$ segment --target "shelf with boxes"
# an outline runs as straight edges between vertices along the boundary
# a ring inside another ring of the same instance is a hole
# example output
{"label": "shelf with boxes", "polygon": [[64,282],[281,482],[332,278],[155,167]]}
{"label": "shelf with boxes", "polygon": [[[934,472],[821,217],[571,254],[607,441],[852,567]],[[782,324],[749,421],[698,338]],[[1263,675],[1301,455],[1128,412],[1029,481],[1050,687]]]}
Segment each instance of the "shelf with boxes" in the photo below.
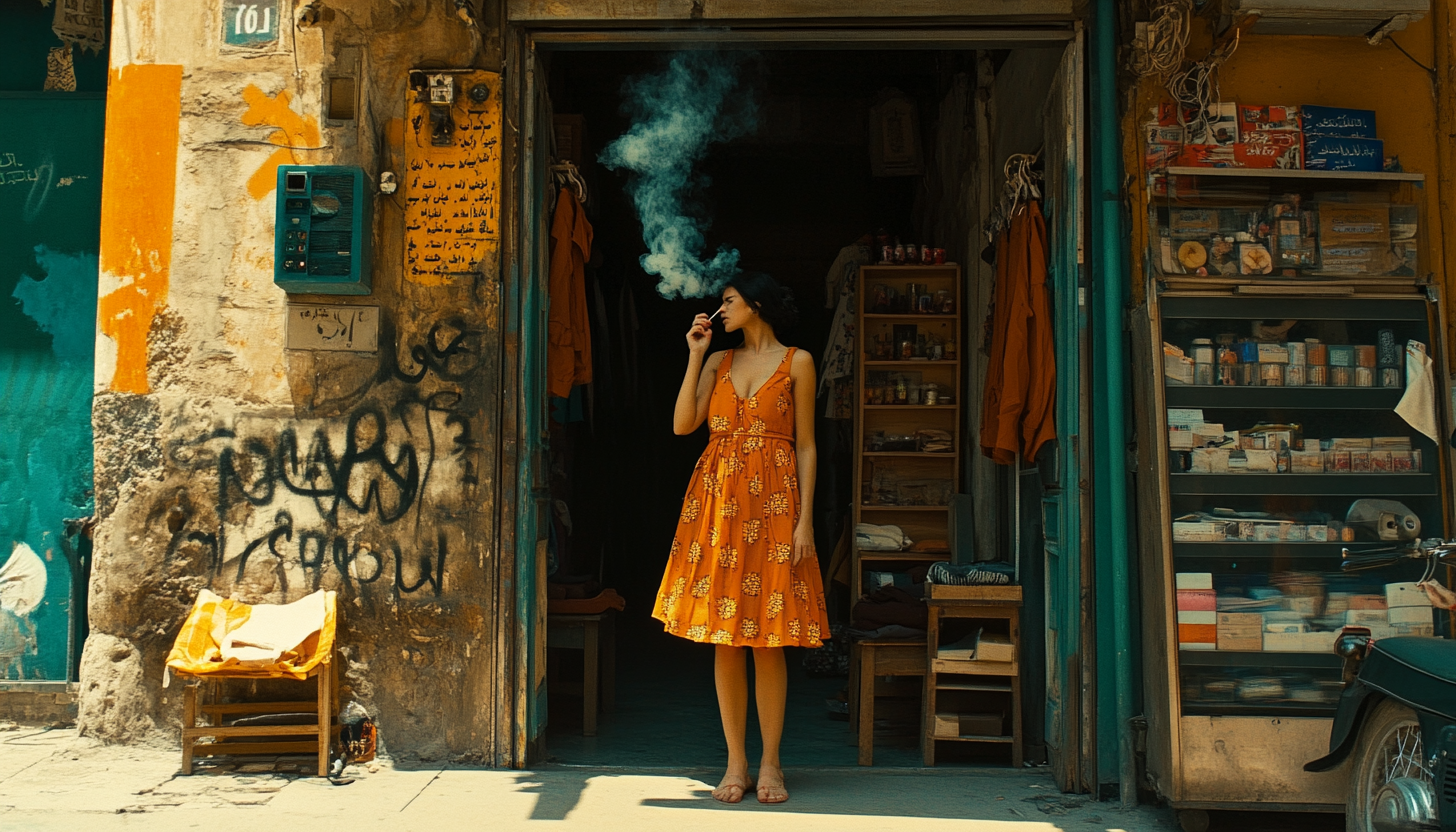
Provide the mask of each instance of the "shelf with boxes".
{"label": "shelf with boxes", "polygon": [[1334,285],[1377,284],[1408,285],[1422,280],[1423,177],[1416,174],[1285,172],[1174,167],[1161,179],[1150,208],[1150,262],[1157,279],[1169,288],[1304,283]]}
{"label": "shelf with boxes", "polygon": [[1297,295],[1280,299],[1218,295],[1191,297],[1172,293],[1161,297],[1156,333],[1163,409],[1158,411],[1168,578],[1171,591],[1165,602],[1174,639],[1172,692],[1182,715],[1329,717],[1341,690],[1340,661],[1331,650],[1343,626],[1369,626],[1377,637],[1432,634],[1448,627],[1446,616],[1409,591],[1420,576],[1420,565],[1404,564],[1351,573],[1341,571],[1342,552],[1394,545],[1413,536],[1441,535],[1447,524],[1443,479],[1447,452],[1398,412],[1407,394],[1407,354],[1432,342],[1434,312],[1423,299],[1388,296],[1352,299]]}

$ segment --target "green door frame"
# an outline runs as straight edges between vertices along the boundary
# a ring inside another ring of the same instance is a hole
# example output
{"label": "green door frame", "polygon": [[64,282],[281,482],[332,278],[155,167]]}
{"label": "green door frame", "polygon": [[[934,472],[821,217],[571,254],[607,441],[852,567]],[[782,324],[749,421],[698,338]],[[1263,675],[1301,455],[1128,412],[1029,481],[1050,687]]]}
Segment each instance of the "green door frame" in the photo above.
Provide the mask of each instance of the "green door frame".
{"label": "green door frame", "polygon": [[[544,363],[548,229],[539,213],[545,204],[545,148],[540,125],[545,79],[539,77],[538,49],[668,49],[731,43],[778,49],[964,48],[985,50],[1066,44],[1064,91],[1072,105],[1075,124],[1082,124],[1082,27],[1070,28],[840,30],[827,29],[599,30],[533,30],[513,25],[508,31],[507,77],[517,78],[507,109],[507,125],[516,117],[523,130],[515,140],[517,167],[512,185],[518,193],[516,218],[520,256],[508,258],[507,339],[519,345],[518,376],[503,406],[517,410],[514,490],[502,487],[503,512],[511,512],[515,535],[504,538],[513,557],[511,585],[515,621],[512,659],[514,766],[525,766],[527,754],[539,753],[545,726],[545,686],[537,663],[544,654],[544,612],[541,600],[539,542],[545,502],[535,484],[545,460]],[[1081,462],[1078,437],[1082,423],[1081,363],[1086,310],[1081,298],[1082,149],[1080,127],[1069,132],[1062,204],[1076,206],[1053,219],[1054,243],[1051,264],[1056,313],[1060,492],[1042,503],[1048,525],[1048,553],[1059,554],[1055,587],[1048,569],[1049,626],[1054,620],[1059,633],[1056,656],[1048,655],[1049,688],[1053,671],[1064,686],[1084,687],[1083,606]],[[1074,741],[1068,746],[1079,769],[1087,744],[1079,738],[1084,719],[1056,723],[1049,703],[1048,730],[1055,724]]]}

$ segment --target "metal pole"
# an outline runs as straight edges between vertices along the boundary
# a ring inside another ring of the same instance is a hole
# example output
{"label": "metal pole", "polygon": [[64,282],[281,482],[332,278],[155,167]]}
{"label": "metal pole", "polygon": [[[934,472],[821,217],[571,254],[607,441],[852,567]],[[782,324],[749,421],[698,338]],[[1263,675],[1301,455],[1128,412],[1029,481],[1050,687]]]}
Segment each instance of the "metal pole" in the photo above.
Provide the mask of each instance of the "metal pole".
{"label": "metal pole", "polygon": [[1117,770],[1123,807],[1136,805],[1136,788],[1131,736],[1133,700],[1131,660],[1130,549],[1127,523],[1126,432],[1123,321],[1125,277],[1120,191],[1120,134],[1116,92],[1116,8],[1114,0],[1096,0],[1090,65],[1092,104],[1092,182],[1091,219],[1093,228],[1094,370],[1101,377],[1093,383],[1094,470],[1094,553],[1098,642],[1097,734],[1099,782],[1109,770]]}

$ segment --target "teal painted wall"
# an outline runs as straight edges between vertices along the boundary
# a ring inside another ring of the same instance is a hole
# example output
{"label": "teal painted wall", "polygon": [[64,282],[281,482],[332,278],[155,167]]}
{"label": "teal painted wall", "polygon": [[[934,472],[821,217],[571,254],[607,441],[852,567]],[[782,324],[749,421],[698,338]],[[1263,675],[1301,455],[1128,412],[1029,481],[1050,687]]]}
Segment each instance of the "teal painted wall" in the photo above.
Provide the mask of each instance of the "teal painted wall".
{"label": "teal painted wall", "polygon": [[[0,91],[15,92],[23,91],[38,92],[43,89],[47,69],[47,56],[50,49],[62,44],[51,28],[54,15],[54,3],[48,7],[35,0],[0,0]],[[73,55],[78,92],[105,92],[108,75],[108,56],[104,50],[100,54],[76,50]],[[106,19],[111,22],[112,3],[106,2]]]}
{"label": "teal painted wall", "polygon": [[0,94],[0,229],[0,356],[0,571],[22,542],[44,562],[44,593],[40,604],[20,615],[0,599],[0,680],[64,680],[70,676],[73,617],[71,556],[76,548],[63,539],[64,520],[88,516],[93,512],[91,405],[93,383],[104,100],[100,94]]}

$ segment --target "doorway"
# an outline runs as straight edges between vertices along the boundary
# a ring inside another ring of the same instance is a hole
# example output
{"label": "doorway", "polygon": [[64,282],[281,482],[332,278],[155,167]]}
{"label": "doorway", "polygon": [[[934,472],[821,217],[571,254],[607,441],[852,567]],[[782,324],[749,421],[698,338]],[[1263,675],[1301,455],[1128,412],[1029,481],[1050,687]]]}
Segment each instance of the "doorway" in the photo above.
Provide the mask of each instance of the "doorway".
{"label": "doorway", "polygon": [[[627,607],[617,618],[616,712],[601,715],[597,737],[583,737],[580,700],[552,692],[580,679],[579,656],[544,652],[539,605],[521,619],[538,627],[526,640],[538,665],[528,677],[545,683],[531,694],[530,732],[554,761],[595,765],[712,766],[725,757],[712,681],[712,649],[665,634],[650,613],[690,473],[705,443],[706,433],[674,437],[670,417],[685,363],[684,333],[694,314],[716,310],[716,298],[666,299],[655,291],[656,278],[641,270],[642,226],[621,176],[597,162],[601,149],[633,124],[621,105],[626,80],[662,69],[670,53],[663,43],[617,44],[612,50],[588,49],[556,34],[534,44],[535,80],[525,100],[536,104],[537,158],[524,178],[538,193],[539,214],[527,222],[528,250],[541,251],[557,186],[548,165],[570,153],[587,188],[586,214],[594,229],[593,253],[585,271],[593,360],[593,382],[543,411],[535,474],[540,533],[529,568],[545,582],[531,597],[589,595],[607,586],[625,597]],[[756,127],[736,139],[712,145],[696,170],[705,184],[696,190],[693,215],[709,220],[704,249],[737,248],[746,269],[766,272],[794,292],[801,320],[784,342],[809,352],[820,367],[838,299],[829,267],[848,246],[877,243],[880,235],[944,247],[950,260],[965,264],[967,316],[979,333],[991,270],[981,263],[984,198],[1000,187],[999,165],[1007,153],[1035,153],[1055,143],[1054,158],[1075,172],[1078,156],[1058,127],[1045,122],[1054,84],[1078,59],[1065,31],[1038,41],[925,48],[761,48],[764,44],[722,43],[721,50],[760,49],[737,60],[739,93],[755,99]],[[853,765],[856,746],[843,701],[847,682],[835,657],[788,647],[791,676],[783,763],[789,766]],[[853,492],[849,423],[821,396],[816,403],[819,461],[814,525],[821,567],[831,572]],[[1040,545],[1038,536],[1018,535],[1013,488],[1026,477],[998,477],[988,463],[964,476],[964,489],[985,491],[978,544],[1012,560],[1017,540],[1029,551]],[[888,176],[873,163],[871,109],[891,96],[911,103],[921,140],[918,171]],[[918,693],[877,710],[876,760],[879,765],[918,765]],[[846,583],[824,574],[831,620],[848,625],[852,603]],[[996,91],[996,75],[1003,77],[995,122],[976,123],[976,95]],[[996,751],[963,755],[963,762],[1003,762]],[[522,389],[544,391],[543,362]],[[1062,170],[1053,175],[1069,194],[1081,187]],[[979,399],[979,376],[962,380],[970,398]],[[1027,710],[1041,723],[1044,693]],[[734,345],[719,331],[712,350]]]}

